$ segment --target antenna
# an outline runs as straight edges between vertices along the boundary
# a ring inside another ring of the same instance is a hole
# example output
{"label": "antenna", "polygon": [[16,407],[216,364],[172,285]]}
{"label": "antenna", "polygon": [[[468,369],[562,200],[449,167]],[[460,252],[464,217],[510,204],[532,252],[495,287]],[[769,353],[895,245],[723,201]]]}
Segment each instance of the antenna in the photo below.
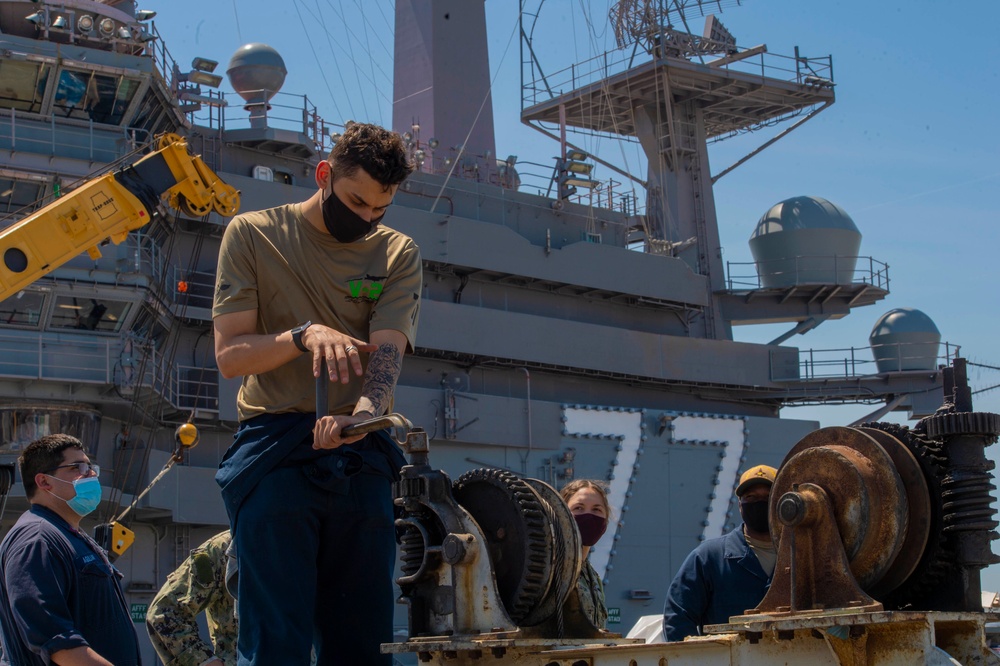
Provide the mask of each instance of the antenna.
{"label": "antenna", "polygon": [[[683,57],[735,52],[736,40],[714,15],[725,7],[740,6],[744,0],[619,0],[609,12],[609,18],[614,30],[618,47],[623,48],[637,42],[650,53],[658,57],[664,55]],[[693,35],[687,19],[694,16],[706,18],[703,35]]]}

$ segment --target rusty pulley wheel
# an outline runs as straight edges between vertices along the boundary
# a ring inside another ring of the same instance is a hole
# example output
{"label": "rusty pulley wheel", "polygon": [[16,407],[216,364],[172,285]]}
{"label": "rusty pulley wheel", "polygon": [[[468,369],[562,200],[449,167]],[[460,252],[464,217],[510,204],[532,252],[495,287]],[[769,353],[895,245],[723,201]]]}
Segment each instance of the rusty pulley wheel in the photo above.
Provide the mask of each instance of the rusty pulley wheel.
{"label": "rusty pulley wheel", "polygon": [[820,486],[828,496],[853,576],[864,589],[869,589],[881,580],[893,564],[905,541],[909,512],[904,485],[888,452],[871,436],[857,429],[842,427],[829,427],[810,433],[791,449],[781,466],[771,492],[770,509],[770,522],[773,538],[778,542],[784,528],[777,514],[778,500],[796,484],[810,483]]}
{"label": "rusty pulley wheel", "polygon": [[857,429],[875,439],[889,455],[893,462],[903,484],[908,508],[908,522],[905,537],[900,551],[883,578],[868,591],[874,596],[881,599],[885,594],[899,587],[916,569],[927,546],[931,534],[932,511],[929,488],[920,464],[915,456],[905,444],[888,432],[873,428],[862,427]]}

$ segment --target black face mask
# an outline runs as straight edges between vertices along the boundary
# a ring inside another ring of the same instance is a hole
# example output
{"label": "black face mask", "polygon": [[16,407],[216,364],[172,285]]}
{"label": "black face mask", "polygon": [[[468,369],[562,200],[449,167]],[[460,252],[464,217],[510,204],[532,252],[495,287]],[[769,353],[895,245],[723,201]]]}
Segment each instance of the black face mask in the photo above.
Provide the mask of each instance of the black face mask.
{"label": "black face mask", "polygon": [[740,511],[746,526],[751,532],[763,534],[769,533],[768,513],[769,505],[769,500],[756,500],[758,501],[740,502]]}
{"label": "black face mask", "polygon": [[363,238],[376,228],[384,215],[374,218],[369,222],[358,215],[339,199],[331,186],[331,191],[322,204],[322,210],[323,220],[327,230],[334,238],[343,243],[352,243]]}
{"label": "black face mask", "polygon": [[580,533],[582,545],[588,547],[594,546],[607,529],[608,522],[606,518],[592,513],[584,513],[582,514],[574,514],[574,518]]}

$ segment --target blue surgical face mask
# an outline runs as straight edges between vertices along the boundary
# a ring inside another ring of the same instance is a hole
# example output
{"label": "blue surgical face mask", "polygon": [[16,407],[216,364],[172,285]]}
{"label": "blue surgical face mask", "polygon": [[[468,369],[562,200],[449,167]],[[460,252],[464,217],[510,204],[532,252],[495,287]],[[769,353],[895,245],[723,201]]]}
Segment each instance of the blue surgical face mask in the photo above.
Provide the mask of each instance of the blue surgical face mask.
{"label": "blue surgical face mask", "polygon": [[[64,483],[72,483],[75,490],[75,496],[69,500],[64,500],[74,512],[83,517],[93,512],[100,504],[102,497],[102,489],[98,476],[83,477],[72,482],[65,481],[50,475],[46,475],[55,480]],[[55,497],[59,497],[50,492]]]}

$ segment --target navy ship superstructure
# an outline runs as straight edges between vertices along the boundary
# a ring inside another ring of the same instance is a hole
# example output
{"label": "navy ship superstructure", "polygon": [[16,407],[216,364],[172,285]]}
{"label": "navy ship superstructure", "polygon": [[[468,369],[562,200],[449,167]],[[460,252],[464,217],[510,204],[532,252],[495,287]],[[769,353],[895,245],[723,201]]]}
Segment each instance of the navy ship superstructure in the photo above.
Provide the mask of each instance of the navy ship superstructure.
{"label": "navy ship superstructure", "polygon": [[[551,135],[560,154],[546,195],[521,186],[515,159],[498,160],[491,119],[481,114],[489,89],[483,1],[397,2],[395,129],[403,133],[420,168],[399,190],[385,223],[415,238],[424,259],[424,288],[417,348],[405,362],[393,409],[428,431],[437,464],[456,477],[470,467],[497,467],[559,486],[576,477],[608,480],[617,524],[592,553],[592,563],[606,578],[608,604],[623,627],[661,607],[668,575],[699,540],[721,534],[739,519],[731,493],[747,461],[775,463],[817,423],[779,418],[783,405],[859,401],[924,417],[942,403],[939,366],[955,353],[922,333],[911,341],[887,320],[883,351],[828,372],[813,357],[780,343],[803,331],[887,296],[888,268],[854,250],[804,258],[785,243],[795,223],[826,246],[856,234],[828,201],[807,197],[768,213],[757,228],[764,254],[744,277],[724,274],[706,146],[711,139],[826,108],[834,101],[831,61],[795,57],[784,73],[747,73],[735,66],[763,54],[665,28],[646,34],[647,54],[591,80],[527,77],[523,120]],[[235,396],[239,383],[221,378],[214,361],[211,309],[217,249],[227,219],[213,212],[197,217],[163,209],[152,222],[94,259],[82,255],[0,303],[0,454],[10,462],[27,443],[47,432],[74,431],[110,473],[101,521],[117,515],[170,459],[177,425],[191,420],[201,431],[201,443],[142,499],[129,519],[137,542],[119,561],[137,620],[166,576],[194,546],[227,524],[213,475],[236,426]],[[278,52],[262,44],[249,44],[233,55],[226,70],[234,93],[220,93],[217,61],[198,57],[189,68],[173,60],[150,15],[128,0],[117,2],[0,0],[0,203],[10,223],[82,181],[139,157],[162,133],[177,134],[229,185],[241,191],[243,211],[303,200],[314,191],[313,173],[347,119],[327,122],[307,98],[280,92],[287,66]],[[575,129],[638,141],[651,165],[641,177],[642,197],[591,180],[594,159],[565,137]],[[732,326],[787,321],[791,332],[768,345],[733,342]],[[15,486],[3,521],[6,527],[27,504]]]}

